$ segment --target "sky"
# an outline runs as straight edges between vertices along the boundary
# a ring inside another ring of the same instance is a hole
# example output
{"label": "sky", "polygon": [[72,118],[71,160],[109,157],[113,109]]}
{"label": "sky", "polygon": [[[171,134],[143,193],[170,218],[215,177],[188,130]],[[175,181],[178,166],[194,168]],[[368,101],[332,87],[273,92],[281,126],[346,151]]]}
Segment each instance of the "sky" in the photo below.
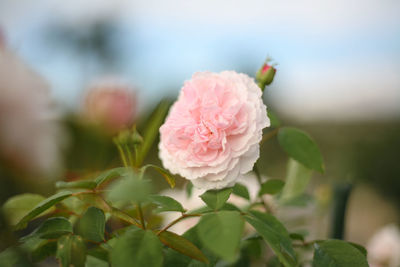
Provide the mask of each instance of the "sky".
{"label": "sky", "polygon": [[99,63],[84,59],[60,46],[51,45],[43,39],[43,33],[49,25],[60,24],[79,29],[98,20],[114,21],[117,26],[115,41],[120,57],[118,68],[108,75],[118,76],[132,83],[139,90],[138,95],[142,108],[163,96],[177,94],[184,81],[189,79],[194,72],[208,70],[216,72],[229,69],[255,74],[268,54],[278,63],[276,80],[264,96],[277,112],[305,121],[320,120],[379,120],[400,117],[400,1],[392,0],[263,1],[205,0],[201,1],[181,0],[158,1],[116,0],[74,0],[66,1],[44,0],[1,0],[0,5],[0,26],[6,34],[9,44],[29,63],[51,82],[55,98],[68,107],[79,105],[86,85],[105,73],[99,71]]}

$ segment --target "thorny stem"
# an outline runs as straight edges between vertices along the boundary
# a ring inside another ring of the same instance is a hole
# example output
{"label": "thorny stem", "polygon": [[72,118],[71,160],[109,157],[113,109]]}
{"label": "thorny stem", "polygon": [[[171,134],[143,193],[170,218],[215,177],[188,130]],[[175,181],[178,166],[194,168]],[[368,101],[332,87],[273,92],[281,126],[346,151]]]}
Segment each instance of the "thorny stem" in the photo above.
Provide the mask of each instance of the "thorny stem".
{"label": "thorny stem", "polygon": [[159,235],[163,232],[167,230],[174,225],[184,219],[190,217],[198,217],[202,215],[200,214],[181,214],[183,215],[173,221],[163,228],[156,234]]}

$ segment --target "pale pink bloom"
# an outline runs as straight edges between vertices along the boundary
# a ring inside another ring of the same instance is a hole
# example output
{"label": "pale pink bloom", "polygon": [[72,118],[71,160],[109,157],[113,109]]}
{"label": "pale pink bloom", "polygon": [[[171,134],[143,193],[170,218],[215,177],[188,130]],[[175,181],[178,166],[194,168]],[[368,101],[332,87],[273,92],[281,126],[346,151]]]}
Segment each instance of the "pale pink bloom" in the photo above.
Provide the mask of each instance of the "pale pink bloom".
{"label": "pale pink bloom", "polygon": [[266,107],[263,103],[261,91],[252,78],[244,74],[240,74],[233,71],[226,71],[219,73],[203,72],[195,73],[190,81],[185,82],[178,99],[172,107],[164,124],[160,129],[161,139],[159,146],[159,155],[165,168],[169,169],[174,174],[178,174],[190,180],[196,187],[206,189],[218,189],[233,185],[238,178],[252,169],[255,162],[259,156],[259,143],[262,137],[262,129],[269,125],[269,120],[267,116]]}
{"label": "pale pink bloom", "polygon": [[84,112],[89,120],[105,127],[113,132],[120,130],[125,127],[129,127],[134,120],[136,113],[136,98],[132,88],[128,84],[115,79],[104,79],[97,82],[90,87],[85,100]]}
{"label": "pale pink bloom", "polygon": [[60,138],[60,128],[56,120],[57,113],[54,108],[50,95],[49,87],[45,80],[33,71],[27,66],[13,53],[0,44],[0,159],[7,164],[15,167],[30,174],[50,175],[59,170],[61,166],[60,149],[62,138]]}
{"label": "pale pink bloom", "polygon": [[399,227],[394,224],[390,224],[385,226],[377,231],[372,237],[369,241],[367,245],[368,255],[368,260],[371,267],[396,267],[400,266],[400,231]]}

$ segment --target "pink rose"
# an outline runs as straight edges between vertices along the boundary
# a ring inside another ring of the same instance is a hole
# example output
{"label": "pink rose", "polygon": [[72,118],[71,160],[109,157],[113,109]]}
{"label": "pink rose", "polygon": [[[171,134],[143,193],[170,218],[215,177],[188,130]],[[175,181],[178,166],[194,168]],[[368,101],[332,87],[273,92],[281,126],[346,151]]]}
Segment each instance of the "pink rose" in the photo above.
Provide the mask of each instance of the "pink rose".
{"label": "pink rose", "polygon": [[107,79],[99,82],[91,87],[85,100],[85,115],[92,121],[98,123],[104,126],[109,130],[113,132],[117,131],[125,127],[129,127],[132,123],[134,119],[136,111],[136,98],[130,87],[126,84],[115,80]]}
{"label": "pink rose", "polygon": [[269,126],[269,120],[267,116],[266,107],[263,103],[261,90],[256,84],[253,79],[244,74],[240,74],[233,71],[225,71],[220,73],[203,72],[195,73],[190,81],[185,82],[178,99],[172,107],[164,124],[160,129],[159,155],[165,168],[169,169],[171,173],[180,175],[192,181],[195,187],[206,189],[217,189],[232,186],[242,175],[252,170],[254,164],[259,156],[259,143],[262,137],[262,129]]}

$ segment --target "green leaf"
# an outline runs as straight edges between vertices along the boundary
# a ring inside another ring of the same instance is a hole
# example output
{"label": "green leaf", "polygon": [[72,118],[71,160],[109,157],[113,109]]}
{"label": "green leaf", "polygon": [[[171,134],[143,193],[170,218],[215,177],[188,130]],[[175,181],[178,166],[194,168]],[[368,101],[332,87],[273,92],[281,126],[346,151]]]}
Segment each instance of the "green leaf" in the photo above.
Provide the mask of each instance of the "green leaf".
{"label": "green leaf", "polygon": [[285,150],[288,155],[302,164],[307,167],[314,170],[324,173],[324,166],[322,156],[318,147],[311,137],[302,131],[297,129],[288,127],[284,127],[279,130],[278,136],[278,140],[281,147]]}
{"label": "green leaf", "polygon": [[365,257],[367,256],[367,252],[366,248],[359,244],[351,242],[346,242],[349,244],[358,249]]}
{"label": "green leaf", "polygon": [[64,199],[72,195],[72,193],[67,191],[63,191],[56,194],[44,200],[39,203],[26,215],[21,219],[15,227],[16,229],[20,229],[25,228],[28,222],[53,206]]}
{"label": "green leaf", "polygon": [[191,242],[183,237],[176,234],[168,231],[165,231],[160,233],[159,237],[161,242],[167,246],[179,252],[180,253],[202,262],[208,263],[208,259],[206,257],[199,248],[198,248]]}
{"label": "green leaf", "polygon": [[176,187],[175,186],[175,179],[173,175],[171,174],[166,170],[155,165],[151,164],[148,164],[144,166],[143,165],[142,170],[143,174],[146,170],[146,169],[150,167],[154,169],[158,172],[160,173],[170,186],[172,188]]}
{"label": "green leaf", "polygon": [[314,244],[315,251],[314,252],[313,263],[313,267],[354,267],[354,266],[361,267],[369,267],[365,255],[357,248],[350,244],[344,241],[340,240],[325,240],[327,241],[318,242]]}
{"label": "green leaf", "polygon": [[303,235],[298,233],[290,233],[289,236],[292,240],[298,240],[304,242],[304,240],[305,240]]}
{"label": "green leaf", "polygon": [[164,266],[167,267],[204,267],[215,266],[219,259],[205,247],[198,237],[197,225],[186,232],[181,236],[188,240],[201,250],[202,252],[209,261],[209,264],[203,263],[182,254],[170,248],[166,249],[165,256]]}
{"label": "green leaf", "polygon": [[185,188],[188,199],[189,198],[191,197],[193,189],[193,185],[189,180],[186,185],[186,188]]}
{"label": "green leaf", "polygon": [[72,267],[70,266],[78,267],[82,267],[85,265],[86,257],[86,247],[84,242],[80,236],[74,235],[67,235],[62,237],[58,240],[56,256],[60,261],[62,267]]}
{"label": "green leaf", "polygon": [[137,165],[140,166],[147,155],[155,140],[158,135],[160,126],[163,122],[169,108],[170,104],[166,101],[161,101],[155,110],[146,124],[146,127],[143,132],[143,139],[144,139],[143,143],[139,148],[139,156],[137,160]]}
{"label": "green leaf", "polygon": [[250,196],[247,187],[237,182],[233,188],[233,194],[239,196],[248,200],[250,200]]}
{"label": "green leaf", "polygon": [[100,242],[104,240],[105,224],[105,216],[102,210],[95,207],[89,207],[85,213],[80,219],[77,224],[77,233],[86,239],[97,242]]}
{"label": "green leaf", "polygon": [[153,195],[149,197],[151,201],[156,203],[159,207],[155,210],[155,212],[172,211],[185,212],[185,210],[179,202],[172,198],[167,196]]}
{"label": "green leaf", "polygon": [[40,262],[46,259],[47,258],[55,255],[57,250],[57,241],[53,241],[43,240],[44,241],[40,243],[39,246],[32,251],[31,256],[33,262]]}
{"label": "green leaf", "polygon": [[132,217],[126,213],[114,207],[113,206],[111,214],[116,217],[123,221],[133,225],[139,226],[139,223]]}
{"label": "green leaf", "polygon": [[22,250],[17,247],[10,247],[0,252],[0,266],[3,267],[33,267],[34,265],[30,263],[30,262],[26,254]]}
{"label": "green leaf", "polygon": [[281,191],[285,184],[286,183],[281,180],[275,179],[271,179],[262,184],[259,193],[259,195],[269,194],[273,195],[278,193]]}
{"label": "green leaf", "polygon": [[151,190],[151,185],[149,180],[143,179],[139,179],[135,176],[126,177],[117,181],[112,184],[111,188],[107,195],[107,198],[112,201],[128,201],[126,202],[135,201],[145,201],[148,197]]}
{"label": "green leaf", "polygon": [[84,180],[80,181],[71,181],[73,182],[57,181],[55,185],[57,189],[67,189],[76,188],[91,189],[95,188],[97,185],[97,183],[93,181],[87,180]]}
{"label": "green leaf", "polygon": [[210,213],[202,216],[197,226],[198,235],[204,246],[212,252],[224,259],[231,262],[234,261],[239,250],[239,245],[244,226],[244,220],[238,211],[221,211],[217,213]]}
{"label": "green leaf", "polygon": [[296,266],[296,255],[294,251],[292,246],[292,242],[287,231],[283,225],[273,216],[269,214],[263,213],[256,211],[251,211],[250,214],[245,216],[246,221],[253,226],[256,231],[261,235],[271,248],[278,257],[281,262],[286,266]]}
{"label": "green leaf", "polygon": [[209,207],[212,209],[217,210],[221,208],[225,204],[233,190],[233,188],[223,188],[225,189],[217,190],[209,190],[202,194],[200,197],[207,205]]}
{"label": "green leaf", "polygon": [[38,204],[46,198],[42,196],[35,194],[25,193],[27,194],[22,194],[14,196],[8,199],[2,208],[5,217],[10,225],[15,225],[25,216]]}
{"label": "green leaf", "polygon": [[155,267],[162,266],[163,260],[162,245],[158,238],[152,231],[146,230],[146,231],[139,229],[134,229],[129,231],[128,231],[116,241],[116,243],[110,255],[111,262],[112,266],[117,267],[144,267],[142,266]]}
{"label": "green leaf", "polygon": [[109,267],[109,266],[108,262],[105,261],[89,255],[86,258],[86,260],[85,267]]}
{"label": "green leaf", "polygon": [[102,243],[102,244],[89,250],[87,250],[87,255],[94,257],[103,261],[108,261],[109,257],[109,251],[103,246],[107,246],[109,244],[107,243]]}
{"label": "green leaf", "polygon": [[288,163],[286,183],[282,191],[282,194],[279,199],[283,202],[287,202],[302,195],[305,191],[309,183],[312,174],[312,170],[308,169],[298,162],[292,159],[289,159]]}
{"label": "green leaf", "polygon": [[68,233],[72,233],[73,231],[71,223],[66,218],[62,217],[54,217],[48,219],[41,224],[37,229],[27,236],[21,238],[21,241],[27,240],[27,239],[35,237],[46,239],[54,239]]}
{"label": "green leaf", "polygon": [[116,178],[125,175],[128,171],[129,170],[125,167],[120,167],[112,169],[103,172],[95,179],[95,183],[99,186],[114,178]]}

